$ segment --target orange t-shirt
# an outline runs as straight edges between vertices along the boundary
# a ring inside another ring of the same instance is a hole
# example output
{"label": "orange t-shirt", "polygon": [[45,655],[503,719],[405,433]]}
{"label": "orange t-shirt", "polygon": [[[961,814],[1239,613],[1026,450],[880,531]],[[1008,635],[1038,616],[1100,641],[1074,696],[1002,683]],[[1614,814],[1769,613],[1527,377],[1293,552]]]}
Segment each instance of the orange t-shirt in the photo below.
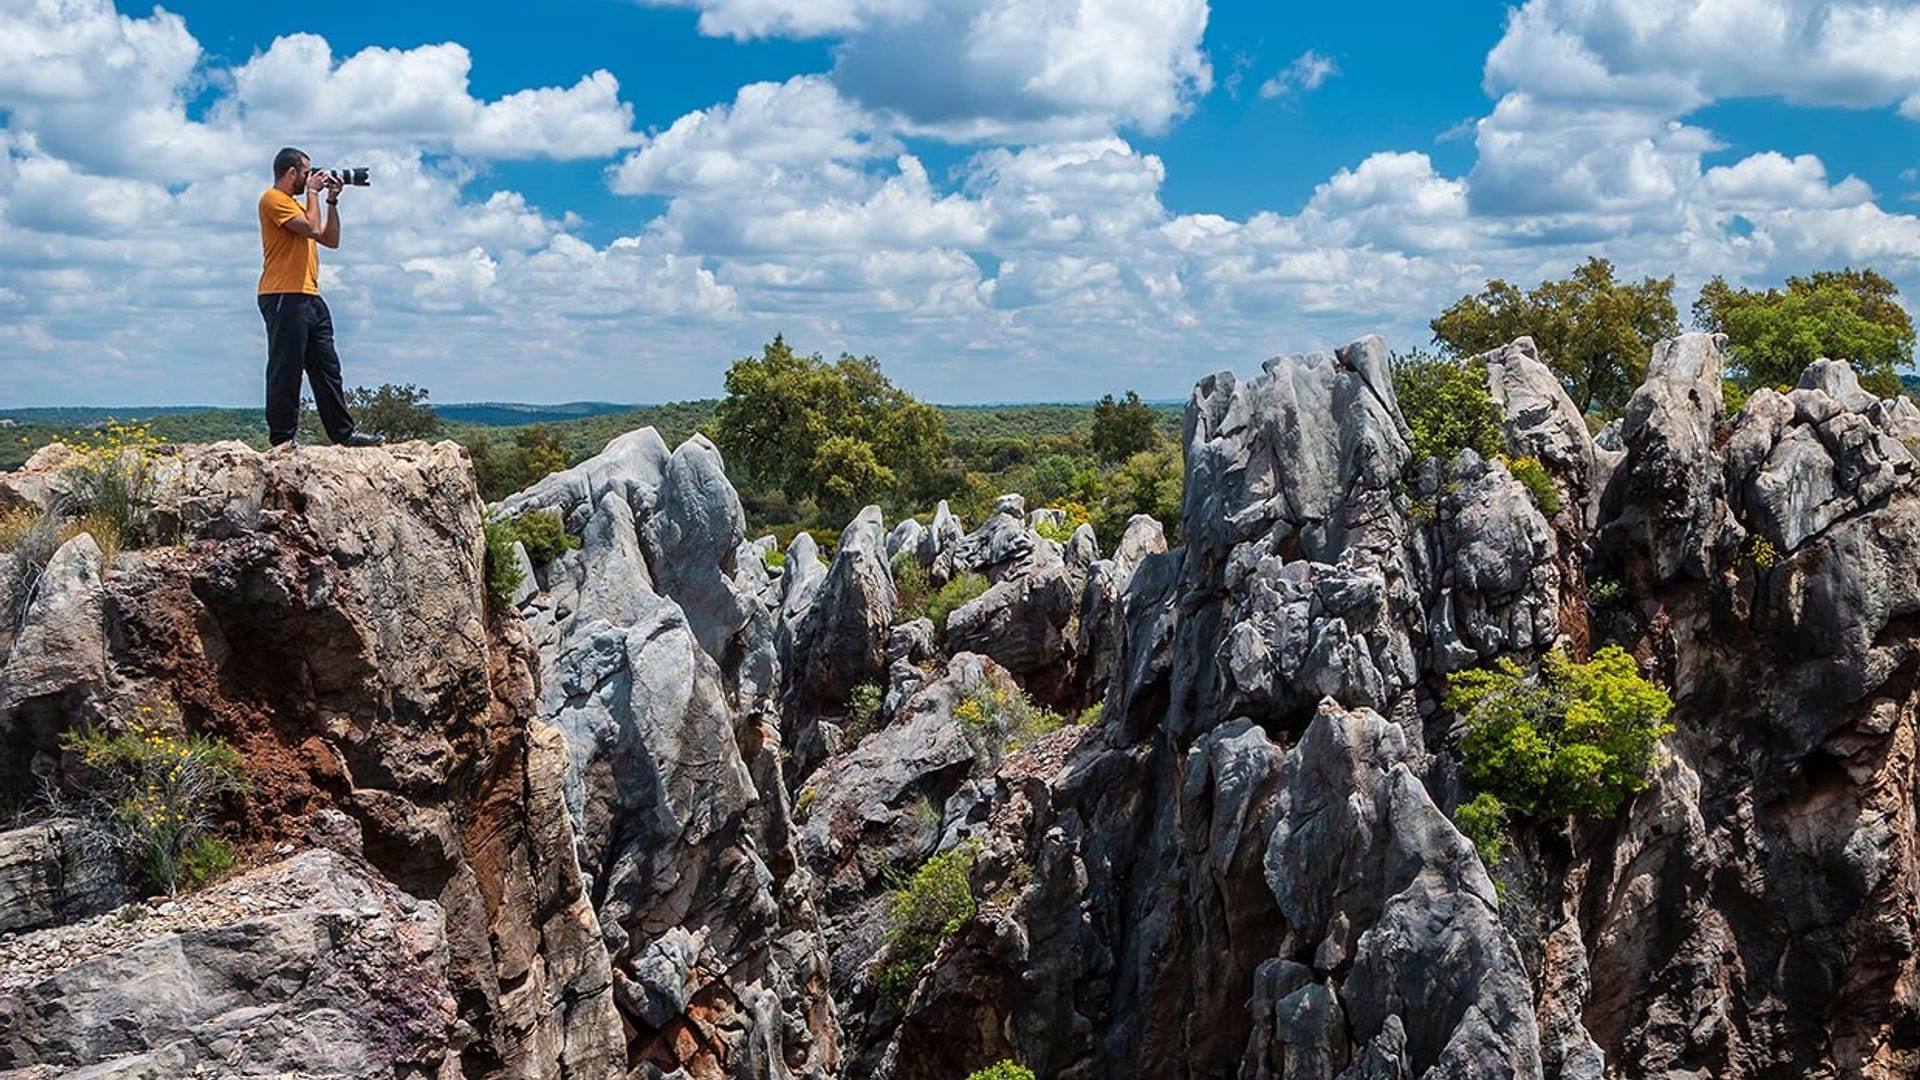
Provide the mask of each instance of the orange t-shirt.
{"label": "orange t-shirt", "polygon": [[258,201],[264,264],[257,291],[261,294],[282,293],[300,293],[318,295],[317,281],[319,265],[316,240],[298,235],[285,227],[286,222],[305,213],[305,208],[292,197],[277,188],[269,188]]}

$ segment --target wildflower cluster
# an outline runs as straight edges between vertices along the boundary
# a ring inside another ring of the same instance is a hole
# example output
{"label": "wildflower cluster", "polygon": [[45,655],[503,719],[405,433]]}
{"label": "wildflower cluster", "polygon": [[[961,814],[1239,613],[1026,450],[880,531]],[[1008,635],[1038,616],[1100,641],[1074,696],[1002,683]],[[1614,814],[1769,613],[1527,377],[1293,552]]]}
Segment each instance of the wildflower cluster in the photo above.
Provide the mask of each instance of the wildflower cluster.
{"label": "wildflower cluster", "polygon": [[90,432],[77,432],[63,443],[76,454],[64,470],[71,495],[60,511],[96,539],[110,566],[112,553],[124,547],[138,547],[158,539],[152,529],[153,466],[160,455],[160,443],[145,424],[110,421]]}
{"label": "wildflower cluster", "polygon": [[89,779],[87,812],[98,830],[154,884],[172,895],[197,886],[232,863],[232,849],[212,834],[214,813],[221,798],[247,791],[240,755],[219,738],[181,733],[177,715],[142,704],[122,731],[110,734],[95,728],[69,733],[62,739],[63,748],[78,755]]}
{"label": "wildflower cluster", "polygon": [[1538,459],[1529,456],[1507,457],[1503,455],[1498,458],[1513,476],[1525,487],[1540,510],[1549,517],[1558,512],[1562,504],[1559,491],[1551,475]]}
{"label": "wildflower cluster", "polygon": [[1016,686],[999,673],[993,673],[966,694],[954,709],[954,719],[959,722],[978,758],[991,764],[1029,742],[1057,730],[1066,722],[1059,714],[1036,705]]}
{"label": "wildflower cluster", "polygon": [[1090,523],[1092,517],[1087,507],[1082,503],[1070,501],[1049,506],[1048,509],[1059,510],[1065,518],[1058,526],[1044,517],[1034,525],[1035,532],[1045,538],[1064,545],[1069,541],[1080,525]]}

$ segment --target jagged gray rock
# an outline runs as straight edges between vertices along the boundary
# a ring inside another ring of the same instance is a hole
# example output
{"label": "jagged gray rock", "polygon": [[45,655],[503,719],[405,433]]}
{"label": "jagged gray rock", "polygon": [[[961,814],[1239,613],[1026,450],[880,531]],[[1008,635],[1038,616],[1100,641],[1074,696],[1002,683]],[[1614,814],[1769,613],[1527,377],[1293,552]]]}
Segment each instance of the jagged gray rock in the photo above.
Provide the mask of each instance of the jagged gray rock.
{"label": "jagged gray rock", "polygon": [[0,1070],[54,1066],[89,1074],[152,1079],[213,1072],[258,1075],[297,1072],[347,1078],[459,1074],[460,1054],[448,1037],[456,1006],[447,974],[448,950],[444,916],[434,903],[413,899],[356,863],[327,850],[314,849],[175,904],[183,910],[139,921],[108,950],[69,930],[40,931],[62,958],[58,970],[23,985],[9,980],[0,993]]}
{"label": "jagged gray rock", "polygon": [[93,833],[93,827],[78,819],[63,817],[0,833],[0,934],[11,934],[78,921],[106,912],[128,900],[128,892],[117,857]]}
{"label": "jagged gray rock", "polygon": [[645,427],[613,438],[601,452],[578,465],[546,476],[527,489],[500,501],[499,512],[513,517],[534,509],[556,509],[571,532],[578,534],[607,494],[618,495],[635,513],[645,510],[664,479],[671,455],[664,441],[652,427]]}

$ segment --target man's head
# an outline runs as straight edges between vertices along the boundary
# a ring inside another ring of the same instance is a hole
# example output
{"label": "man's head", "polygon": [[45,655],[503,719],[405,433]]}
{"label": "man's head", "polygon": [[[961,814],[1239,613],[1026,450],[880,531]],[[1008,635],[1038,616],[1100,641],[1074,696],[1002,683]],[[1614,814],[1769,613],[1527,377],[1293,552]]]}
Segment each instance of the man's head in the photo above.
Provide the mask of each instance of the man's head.
{"label": "man's head", "polygon": [[295,148],[285,146],[275,155],[273,166],[273,174],[276,185],[281,185],[287,178],[290,171],[295,173],[296,186],[304,185],[306,172],[310,167],[310,160],[307,154]]}

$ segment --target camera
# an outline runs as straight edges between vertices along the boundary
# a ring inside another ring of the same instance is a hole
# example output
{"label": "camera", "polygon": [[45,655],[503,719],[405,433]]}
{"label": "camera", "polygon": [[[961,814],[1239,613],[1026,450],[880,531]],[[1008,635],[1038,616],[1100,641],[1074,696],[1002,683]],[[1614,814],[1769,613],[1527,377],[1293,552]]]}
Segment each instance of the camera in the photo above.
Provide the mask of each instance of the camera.
{"label": "camera", "polygon": [[335,169],[315,169],[313,172],[343,186],[368,186],[370,182],[368,167],[351,167]]}

